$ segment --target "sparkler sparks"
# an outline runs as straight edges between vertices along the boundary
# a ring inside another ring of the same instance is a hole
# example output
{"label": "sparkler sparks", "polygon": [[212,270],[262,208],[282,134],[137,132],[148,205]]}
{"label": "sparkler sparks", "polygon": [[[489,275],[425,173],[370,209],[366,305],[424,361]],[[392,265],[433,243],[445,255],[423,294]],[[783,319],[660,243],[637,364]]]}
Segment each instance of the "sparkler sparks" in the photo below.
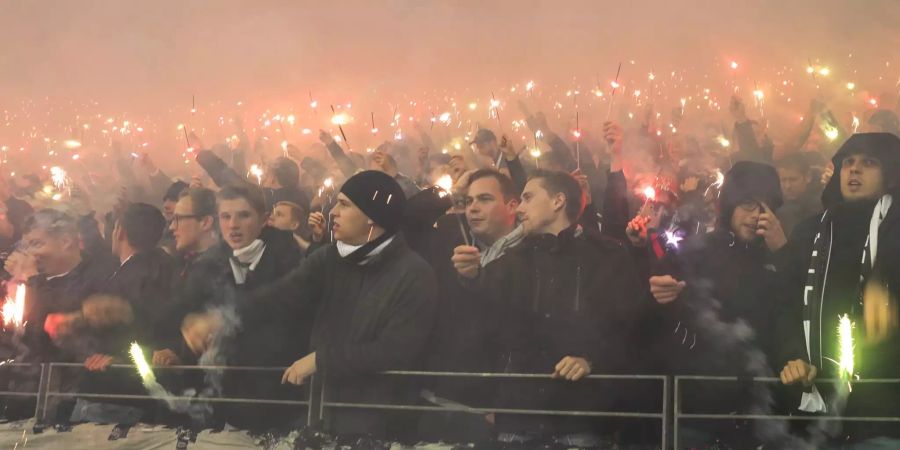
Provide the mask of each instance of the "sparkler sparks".
{"label": "sparkler sparks", "polygon": [[64,141],[64,146],[68,149],[76,149],[81,147],[82,143],[76,140],[68,140]]}
{"label": "sparkler sparks", "polygon": [[854,358],[853,323],[847,314],[845,314],[839,318],[838,331],[838,365],[840,378],[848,383],[848,387],[852,390],[851,381],[854,375],[855,363]]}
{"label": "sparkler sparks", "polygon": [[69,186],[69,179],[68,175],[66,171],[60,167],[56,166],[50,168],[51,178],[52,182],[58,191],[66,190]]}
{"label": "sparkler sparks", "polygon": [[648,186],[644,188],[642,192],[645,197],[647,201],[651,201],[655,200],[656,195],[656,191],[652,186]]}
{"label": "sparkler sparks", "polygon": [[717,142],[724,148],[729,148],[731,144],[729,140],[723,135],[719,135],[717,138]]}
{"label": "sparkler sparks", "polygon": [[26,288],[24,284],[17,284],[16,287],[15,296],[12,298],[7,297],[2,309],[2,314],[5,327],[14,327],[17,329],[21,327],[23,323],[25,304]]}
{"label": "sparkler sparks", "polygon": [[259,186],[260,184],[261,186],[261,181],[263,174],[263,170],[259,165],[255,164],[252,164],[249,170],[248,176],[252,175],[256,177]]}
{"label": "sparkler sparks", "polygon": [[450,194],[452,189],[453,184],[452,177],[446,174],[437,179],[436,185],[440,190],[438,194],[440,198],[443,198]]}
{"label": "sparkler sparks", "polygon": [[146,360],[142,349],[136,342],[132,342],[129,351],[132,360],[142,380],[145,385],[156,383],[155,375]]}
{"label": "sparkler sparks", "polygon": [[835,141],[839,136],[839,131],[836,127],[829,125],[825,125],[824,128],[824,134],[829,141]]}

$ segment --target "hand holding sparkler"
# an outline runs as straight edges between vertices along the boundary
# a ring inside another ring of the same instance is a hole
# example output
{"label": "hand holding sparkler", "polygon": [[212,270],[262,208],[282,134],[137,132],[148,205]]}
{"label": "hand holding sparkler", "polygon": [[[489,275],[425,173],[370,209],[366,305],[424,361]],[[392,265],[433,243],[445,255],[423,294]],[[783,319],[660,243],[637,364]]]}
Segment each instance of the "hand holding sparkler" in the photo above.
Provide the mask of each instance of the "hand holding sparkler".
{"label": "hand holding sparkler", "polygon": [[580,169],[577,169],[571,173],[571,174],[577,181],[583,193],[584,205],[592,205],[592,195],[590,187],[587,176],[582,173]]}
{"label": "hand holding sparkler", "polygon": [[325,234],[326,218],[322,212],[313,212],[309,214],[308,220],[308,224],[311,231],[311,240],[314,242],[321,242],[323,239]]}
{"label": "hand holding sparkler", "polygon": [[789,361],[784,367],[780,375],[781,380],[784,385],[790,385],[800,383],[807,387],[811,386],[817,376],[818,369],[804,360],[799,359],[797,360]]}
{"label": "hand holding sparkler", "polygon": [[515,160],[518,156],[519,152],[516,148],[516,146],[508,136],[504,134],[501,138],[499,149],[507,161]]}
{"label": "hand holding sparkler", "polygon": [[319,138],[320,142],[326,146],[329,146],[335,142],[335,140],[333,136],[329,133],[324,130],[320,129]]}
{"label": "hand holding sparkler", "polygon": [[685,281],[680,281],[669,275],[665,275],[661,276],[652,276],[649,281],[652,294],[658,303],[663,304],[667,304],[676,300],[686,285]]}
{"label": "hand holding sparkler", "polygon": [[729,106],[729,111],[734,119],[736,123],[742,123],[747,121],[748,119],[746,112],[745,106],[742,99],[738,96],[734,95],[731,99]]}
{"label": "hand holding sparkler", "polygon": [[455,248],[451,260],[458,274],[463,278],[472,279],[476,278],[480,272],[481,266],[481,254],[478,248],[470,245],[463,245]]}
{"label": "hand holding sparkler", "polygon": [[214,336],[221,330],[224,325],[224,321],[221,315],[216,312],[205,312],[207,313],[189,314],[184,318],[181,329],[182,335],[187,345],[195,355],[201,355],[209,348],[212,343]]}

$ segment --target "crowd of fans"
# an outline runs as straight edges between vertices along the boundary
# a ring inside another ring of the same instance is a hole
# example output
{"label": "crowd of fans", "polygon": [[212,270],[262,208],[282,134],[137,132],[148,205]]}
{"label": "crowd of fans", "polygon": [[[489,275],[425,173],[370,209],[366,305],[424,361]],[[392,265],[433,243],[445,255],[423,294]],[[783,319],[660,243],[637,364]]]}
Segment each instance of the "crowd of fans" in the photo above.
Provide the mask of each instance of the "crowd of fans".
{"label": "crowd of fans", "polygon": [[[132,342],[144,348],[163,390],[210,407],[208,414],[139,400],[80,397],[53,405],[55,421],[134,424],[140,421],[207,427],[231,426],[256,432],[299,429],[306,423],[307,407],[264,403],[204,403],[212,397],[303,401],[312,378],[323,384],[325,402],[446,406],[448,410],[413,413],[361,408],[334,408],[320,428],[331,435],[349,439],[471,442],[491,448],[610,448],[659,443],[658,424],[598,417],[450,411],[461,408],[592,411],[658,411],[661,397],[645,384],[587,379],[592,374],[730,375],[744,381],[696,383],[684,389],[685,408],[707,414],[763,413],[801,415],[900,416],[898,385],[854,384],[850,393],[841,387],[857,379],[900,378],[898,291],[900,278],[900,209],[891,200],[900,194],[900,142],[896,114],[886,110],[871,115],[858,133],[816,140],[815,121],[830,114],[825,105],[813,101],[796,140],[775,145],[762,124],[748,118],[741,100],[733,99],[729,146],[718,133],[659,135],[648,121],[625,130],[615,121],[601,124],[595,147],[552,129],[542,113],[527,115],[527,126],[542,135],[545,152],[532,155],[511,136],[482,128],[457,152],[442,153],[422,127],[419,151],[410,150],[410,140],[389,142],[365,154],[347,150],[324,130],[316,153],[293,148],[252,153],[249,147],[204,146],[195,134],[190,139],[205,175],[177,181],[160,171],[149,156],[117,153],[124,191],[109,213],[97,215],[91,206],[92,193],[113,187],[73,185],[61,200],[38,200],[43,182],[38,176],[0,179],[0,236],[10,296],[18,282],[26,286],[24,326],[7,326],[3,350],[16,362],[75,362],[85,366],[53,387],[64,392],[143,395],[149,392],[138,372],[111,367],[128,362]],[[900,429],[890,423],[849,422],[821,438],[814,425],[794,424],[773,434],[771,421],[685,421],[682,442],[693,448],[790,448],[788,437],[816,443],[821,448],[896,448],[900,445]],[[379,374],[387,370],[550,375],[546,378],[396,377]],[[854,367],[845,374],[838,328],[843,317],[853,321]],[[17,367],[2,373],[9,389],[28,389],[27,369]],[[10,398],[5,404],[8,417],[31,415],[34,403]],[[287,367],[281,371],[164,368],[166,366]],[[263,159],[262,176],[246,178],[246,158]],[[778,376],[782,383],[759,386],[746,378]]]}

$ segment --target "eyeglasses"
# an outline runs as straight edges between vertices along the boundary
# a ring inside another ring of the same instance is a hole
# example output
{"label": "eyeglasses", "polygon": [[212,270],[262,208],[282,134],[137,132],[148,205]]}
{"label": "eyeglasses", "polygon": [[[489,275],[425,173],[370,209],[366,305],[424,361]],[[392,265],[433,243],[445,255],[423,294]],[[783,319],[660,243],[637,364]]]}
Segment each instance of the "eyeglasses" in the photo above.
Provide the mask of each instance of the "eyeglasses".
{"label": "eyeglasses", "polygon": [[179,221],[186,219],[197,219],[202,216],[196,215],[190,215],[174,214],[173,217],[172,221],[172,225],[177,228],[179,223]]}
{"label": "eyeglasses", "polygon": [[747,212],[760,211],[763,209],[761,203],[755,200],[748,200],[739,204],[738,207],[743,210]]}

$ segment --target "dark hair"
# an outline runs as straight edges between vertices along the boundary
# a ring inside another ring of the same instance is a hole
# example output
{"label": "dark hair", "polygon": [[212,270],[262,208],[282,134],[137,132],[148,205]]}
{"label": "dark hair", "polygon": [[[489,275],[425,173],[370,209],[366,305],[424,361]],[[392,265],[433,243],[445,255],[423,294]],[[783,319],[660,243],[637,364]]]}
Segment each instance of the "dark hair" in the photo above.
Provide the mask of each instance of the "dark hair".
{"label": "dark hair", "polygon": [[274,162],[271,167],[272,172],[276,180],[282,188],[296,188],[299,183],[299,175],[300,173],[298,165],[291,159],[284,157],[279,157]]}
{"label": "dark hair", "polygon": [[46,208],[37,211],[26,220],[23,235],[38,229],[42,230],[49,234],[56,236],[62,236],[66,235],[74,237],[78,237],[78,225],[75,218],[70,215],[55,209]]}
{"label": "dark hair", "polygon": [[562,193],[566,198],[565,212],[567,217],[573,224],[578,221],[585,207],[585,198],[581,188],[576,179],[571,175],[562,171],[536,170],[532,174],[529,180],[540,180],[544,189],[552,196]]}
{"label": "dark hair", "polygon": [[166,225],[166,221],[159,209],[148,204],[142,203],[134,203],[127,206],[122,212],[117,221],[123,231],[130,246],[139,252],[145,252],[151,250],[157,246],[163,234]]}
{"label": "dark hair", "polygon": [[183,181],[179,180],[171,184],[164,195],[163,201],[177,201],[180,197],[183,192],[188,189],[189,185]]}
{"label": "dark hair", "polygon": [[476,181],[485,178],[494,178],[498,183],[505,202],[512,200],[518,200],[519,194],[518,190],[515,184],[509,177],[502,173],[493,169],[480,169],[470,175],[469,183],[467,187],[472,185]]}
{"label": "dark hair", "polygon": [[219,191],[216,197],[218,201],[226,200],[245,199],[250,205],[260,216],[264,216],[267,210],[265,198],[263,192],[256,186],[248,184],[243,184],[239,185],[227,185]]}
{"label": "dark hair", "polygon": [[784,156],[775,163],[775,167],[781,169],[781,168],[786,169],[794,170],[808,176],[810,169],[810,163],[806,156],[800,152],[794,152]]}
{"label": "dark hair", "polygon": [[199,217],[210,216],[215,219],[217,214],[216,194],[212,190],[201,187],[192,187],[182,192],[181,198],[188,198],[191,200],[192,214]]}

